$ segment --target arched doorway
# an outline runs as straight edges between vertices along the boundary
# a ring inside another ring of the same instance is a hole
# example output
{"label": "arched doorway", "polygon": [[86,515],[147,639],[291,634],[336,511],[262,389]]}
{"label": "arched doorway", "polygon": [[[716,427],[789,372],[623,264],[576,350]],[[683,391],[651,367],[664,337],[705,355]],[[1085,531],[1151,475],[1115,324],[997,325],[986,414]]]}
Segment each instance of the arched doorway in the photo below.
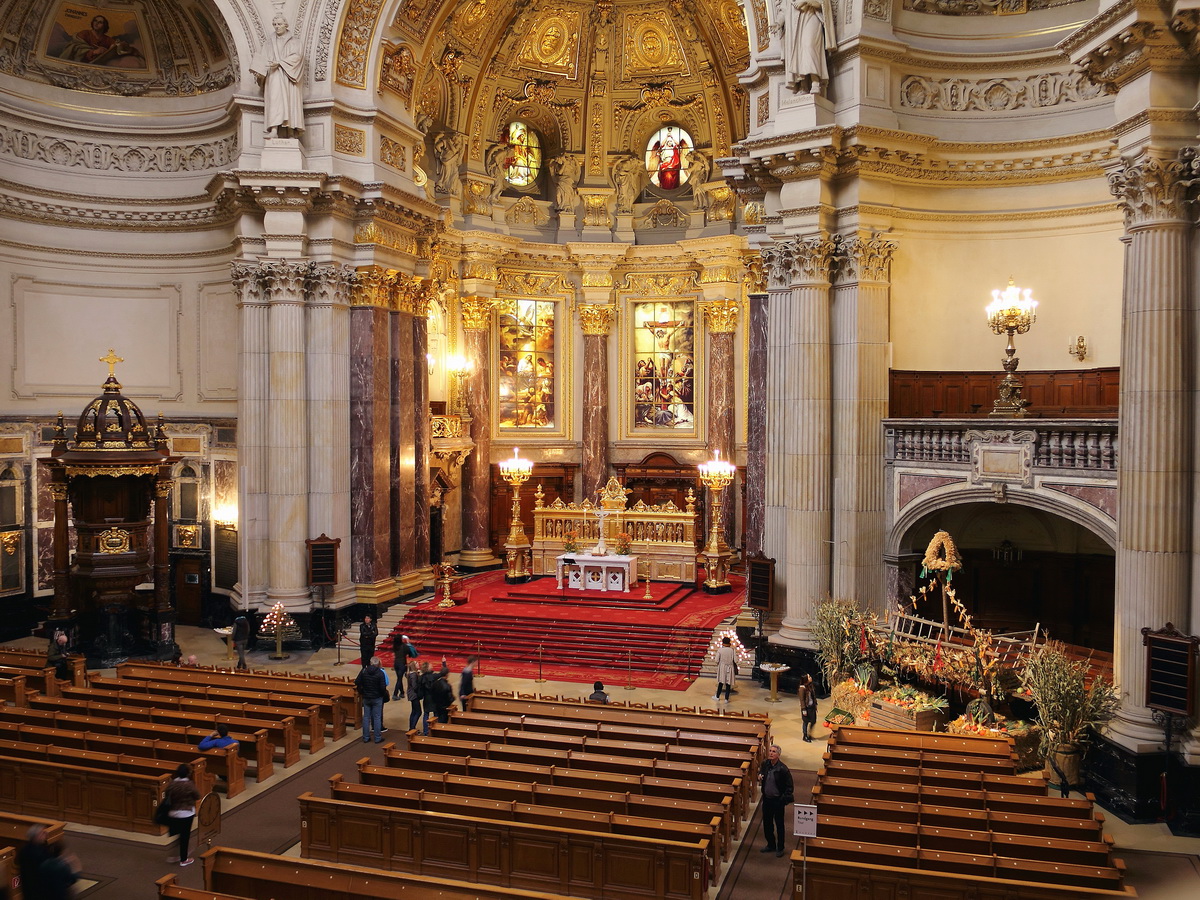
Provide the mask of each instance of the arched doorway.
{"label": "arched doorway", "polygon": [[[939,529],[951,534],[965,562],[962,571],[955,576],[954,585],[976,627],[997,631],[1018,631],[1039,625],[1053,639],[1106,652],[1113,650],[1115,575],[1115,554],[1106,541],[1083,525],[1050,512],[1020,505],[974,502],[947,506],[926,514],[909,527],[902,540],[901,566],[913,568],[908,583],[915,583],[921,567],[920,559],[930,539]],[[940,608],[924,610],[930,618],[941,620]]]}

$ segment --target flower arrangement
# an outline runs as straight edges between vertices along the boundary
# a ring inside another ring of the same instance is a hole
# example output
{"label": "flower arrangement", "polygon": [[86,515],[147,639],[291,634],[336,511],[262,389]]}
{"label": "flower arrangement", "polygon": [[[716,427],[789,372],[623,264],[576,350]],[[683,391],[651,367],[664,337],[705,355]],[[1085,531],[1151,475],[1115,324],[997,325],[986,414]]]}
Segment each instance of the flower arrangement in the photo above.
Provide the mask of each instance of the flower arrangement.
{"label": "flower arrangement", "polygon": [[910,686],[894,685],[875,692],[874,696],[876,700],[892,704],[913,713],[929,710],[945,710],[949,708],[949,702],[944,698],[931,696]]}
{"label": "flower arrangement", "polygon": [[818,604],[814,614],[813,633],[817,648],[817,655],[829,682],[835,682],[847,673],[854,671],[861,664],[871,664],[878,654],[878,643],[880,639],[875,630],[878,618],[874,612],[861,610],[855,601],[828,599]]}
{"label": "flower arrangement", "polygon": [[1050,757],[1063,745],[1085,745],[1092,729],[1104,726],[1115,714],[1120,704],[1120,698],[1112,682],[1100,675],[1089,680],[1089,660],[1071,658],[1063,643],[1052,641],[1038,647],[1027,659],[1021,675],[1022,687],[1037,707],[1042,734],[1040,750],[1043,757]]}
{"label": "flower arrangement", "polygon": [[579,548],[578,545],[579,533],[575,530],[570,530],[564,533],[563,553],[577,553]]}
{"label": "flower arrangement", "polygon": [[628,555],[631,549],[632,543],[632,535],[627,532],[621,531],[616,534],[614,539],[615,551],[617,555]]}

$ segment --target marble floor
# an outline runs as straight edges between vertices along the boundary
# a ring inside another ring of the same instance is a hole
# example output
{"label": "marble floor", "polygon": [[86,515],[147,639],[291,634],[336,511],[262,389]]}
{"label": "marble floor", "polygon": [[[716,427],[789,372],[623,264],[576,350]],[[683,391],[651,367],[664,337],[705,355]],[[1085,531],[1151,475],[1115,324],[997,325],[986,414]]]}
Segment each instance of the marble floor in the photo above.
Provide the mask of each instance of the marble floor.
{"label": "marble floor", "polygon": [[[1128,868],[1128,882],[1135,887],[1141,900],[1182,900],[1200,896],[1200,839],[1176,837],[1162,824],[1128,825],[1111,813],[1106,813],[1106,826]],[[825,741],[803,742],[800,711],[793,695],[780,695],[780,702],[771,702],[767,690],[747,679],[740,680],[728,705],[731,709],[766,712],[771,717],[774,739],[781,747],[783,760],[794,769],[818,769]],[[247,655],[253,668],[349,676],[356,674],[358,667],[343,663],[339,667],[337,650],[330,648],[314,651],[289,651],[290,658],[279,661],[268,659],[273,647],[264,647]],[[701,678],[684,691],[665,691],[646,688],[627,688],[618,682],[605,685],[613,699],[719,708],[725,704],[712,701],[713,679]],[[485,658],[476,675],[476,686],[481,689],[535,691],[548,695],[581,696],[591,692],[591,685],[548,681],[540,685],[530,680],[489,675]],[[179,627],[177,637],[185,658],[194,654],[200,664],[227,664],[225,640],[207,628]],[[407,725],[408,703],[398,702],[385,705],[385,724],[391,731],[389,739],[400,737]],[[25,638],[9,645],[41,648],[45,643],[41,639]],[[227,806],[240,805],[256,796],[252,782],[247,792]],[[145,842],[166,843],[160,838],[144,837]],[[818,738],[826,732],[823,726],[817,726]],[[136,836],[121,834],[121,838],[138,840]],[[451,682],[457,685],[457,673],[452,673]],[[344,650],[342,660],[354,658]],[[823,701],[819,713],[824,714],[827,701]]]}

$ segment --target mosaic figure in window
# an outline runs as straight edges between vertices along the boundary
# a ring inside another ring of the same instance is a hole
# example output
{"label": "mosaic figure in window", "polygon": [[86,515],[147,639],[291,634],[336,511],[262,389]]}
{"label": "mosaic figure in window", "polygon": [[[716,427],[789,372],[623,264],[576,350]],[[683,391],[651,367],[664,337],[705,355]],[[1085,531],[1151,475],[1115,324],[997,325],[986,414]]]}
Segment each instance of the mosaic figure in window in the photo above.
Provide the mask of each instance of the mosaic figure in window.
{"label": "mosaic figure in window", "polygon": [[675,190],[688,181],[687,164],[693,142],[688,132],[678,126],[668,125],[655,132],[647,143],[646,156],[646,169],[652,184],[664,190]]}
{"label": "mosaic figure in window", "polygon": [[515,301],[513,311],[502,313],[499,318],[498,395],[499,427],[530,429],[555,427],[555,302],[546,300],[520,299]]}
{"label": "mosaic figure in window", "polygon": [[692,301],[649,301],[634,303],[634,403],[636,428],[692,429],[695,425],[694,309]]}

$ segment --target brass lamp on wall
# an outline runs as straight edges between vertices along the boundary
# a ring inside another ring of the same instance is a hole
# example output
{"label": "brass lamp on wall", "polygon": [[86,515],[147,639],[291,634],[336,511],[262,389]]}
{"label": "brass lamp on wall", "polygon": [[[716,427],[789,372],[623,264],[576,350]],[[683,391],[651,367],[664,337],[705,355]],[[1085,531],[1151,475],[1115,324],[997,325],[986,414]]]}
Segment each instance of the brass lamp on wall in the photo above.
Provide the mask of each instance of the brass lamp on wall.
{"label": "brass lamp on wall", "polygon": [[1015,355],[1014,334],[1025,334],[1036,320],[1035,309],[1039,303],[1031,297],[1032,289],[1018,288],[1010,276],[1007,288],[1002,291],[998,289],[993,291],[993,301],[986,309],[989,327],[998,335],[1007,333],[1008,341],[1002,366],[1006,374],[1000,383],[999,396],[994,402],[994,407],[990,415],[994,417],[1024,417],[1031,402],[1021,397],[1023,382],[1015,373],[1020,360]]}

